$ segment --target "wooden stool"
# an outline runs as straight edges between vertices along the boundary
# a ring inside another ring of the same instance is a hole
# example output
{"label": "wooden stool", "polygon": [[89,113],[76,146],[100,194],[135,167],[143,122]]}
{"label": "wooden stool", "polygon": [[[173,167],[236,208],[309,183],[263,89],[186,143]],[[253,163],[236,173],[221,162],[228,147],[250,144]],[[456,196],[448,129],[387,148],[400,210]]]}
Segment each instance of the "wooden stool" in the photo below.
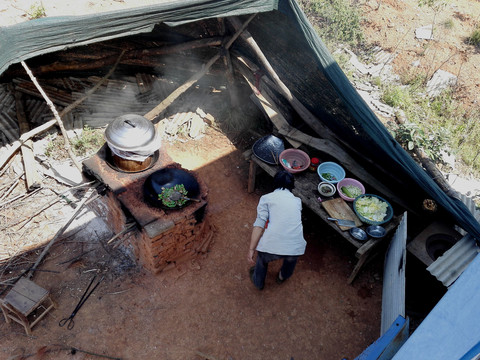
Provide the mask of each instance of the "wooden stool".
{"label": "wooden stool", "polygon": [[4,315],[6,322],[10,324],[10,319],[24,326],[27,335],[31,335],[31,330],[55,305],[50,297],[49,291],[34,283],[34,282],[22,277],[17,282],[3,300],[0,300],[0,306]]}

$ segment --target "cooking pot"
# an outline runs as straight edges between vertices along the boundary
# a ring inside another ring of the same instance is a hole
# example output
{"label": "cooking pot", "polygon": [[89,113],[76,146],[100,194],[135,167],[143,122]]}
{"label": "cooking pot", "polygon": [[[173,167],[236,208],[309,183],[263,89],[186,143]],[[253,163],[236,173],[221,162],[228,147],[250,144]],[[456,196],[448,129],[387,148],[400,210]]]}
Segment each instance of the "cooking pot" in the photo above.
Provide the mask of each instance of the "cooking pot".
{"label": "cooking pot", "polygon": [[[198,182],[194,176],[185,170],[176,168],[164,168],[152,173],[145,181],[143,188],[145,201],[152,206],[157,207],[166,208],[163,204],[158,195],[161,194],[164,188],[170,188],[176,185],[183,185],[187,192],[186,196],[190,198],[194,198],[198,196],[200,192],[200,187]],[[187,201],[184,205],[178,205],[174,207],[166,207],[169,209],[177,209],[185,206],[191,202]]]}
{"label": "cooking pot", "polygon": [[135,172],[144,170],[151,166],[154,161],[154,152],[160,148],[161,139],[156,132],[153,124],[148,120],[142,116],[134,114],[127,114],[118,117],[108,125],[105,131],[104,136],[112,155],[112,159],[114,164],[119,170],[129,172]]}

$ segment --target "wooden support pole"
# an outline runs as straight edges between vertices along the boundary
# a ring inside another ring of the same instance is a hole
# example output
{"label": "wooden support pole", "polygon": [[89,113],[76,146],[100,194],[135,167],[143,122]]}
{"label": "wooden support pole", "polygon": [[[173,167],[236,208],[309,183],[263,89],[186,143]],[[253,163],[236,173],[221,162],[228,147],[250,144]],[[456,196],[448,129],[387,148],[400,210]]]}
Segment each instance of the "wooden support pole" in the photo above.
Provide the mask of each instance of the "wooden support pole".
{"label": "wooden support pole", "polygon": [[63,125],[61,118],[54,105],[42,88],[27,65],[23,60],[21,63],[31,80],[35,85],[37,89],[41,94],[44,99],[47,103],[54,115],[54,116],[64,138],[65,147],[72,161],[77,168],[81,173],[82,169],[82,166],[77,160],[71,148],[70,142],[66,131]]}
{"label": "wooden support pole", "polygon": [[[338,143],[338,139],[335,134],[308,110],[297,98],[293,96],[291,92],[279,77],[262,51],[256,42],[248,31],[241,33],[241,37],[252,50],[258,58],[267,72],[272,78],[281,93],[287,100],[305,122],[307,124],[319,135],[336,143]],[[240,23],[238,19],[234,17],[228,19],[234,28],[238,30]]]}
{"label": "wooden support pole", "polygon": [[93,193],[94,189],[90,187],[87,191],[73,214],[70,218],[65,224],[55,235],[50,241],[39,256],[27,275],[27,278],[31,279],[37,267],[43,259],[48,252],[51,247],[54,243],[65,231],[68,227],[78,215],[87,201]]}
{"label": "wooden support pole", "polygon": [[[148,113],[143,116],[151,121],[152,121],[165,110],[169,106],[182,94],[195,84],[198,80],[202,78],[210,68],[222,55],[222,51],[211,58],[207,63],[203,65],[202,69],[191,77],[182,85],[174,91],[158,105]],[[240,25],[236,32],[225,45],[224,49],[228,50],[233,43],[241,34],[257,14],[252,14],[245,23]]]}
{"label": "wooden support pole", "polygon": [[[45,123],[40,126],[25,133],[21,135],[19,140],[12,143],[10,148],[0,157],[0,170],[4,167],[10,159],[20,148],[23,143],[29,139],[49,129],[57,124],[57,120],[54,118]],[[68,106],[59,113],[61,117],[69,113],[70,112],[89,97],[92,94],[102,85],[106,82],[108,78],[112,75],[120,61],[125,51],[122,51],[116,62],[110,71],[92,88],[85,93],[85,95]]]}
{"label": "wooden support pole", "polygon": [[[21,147],[22,157],[24,165],[25,179],[27,191],[31,191],[40,187],[42,182],[42,180],[38,172],[37,167],[37,163],[35,160],[33,150],[33,141],[27,140]],[[16,112],[20,130],[20,134],[30,131],[30,126],[27,119],[24,108],[23,95],[20,91],[14,91],[15,96],[15,104]]]}

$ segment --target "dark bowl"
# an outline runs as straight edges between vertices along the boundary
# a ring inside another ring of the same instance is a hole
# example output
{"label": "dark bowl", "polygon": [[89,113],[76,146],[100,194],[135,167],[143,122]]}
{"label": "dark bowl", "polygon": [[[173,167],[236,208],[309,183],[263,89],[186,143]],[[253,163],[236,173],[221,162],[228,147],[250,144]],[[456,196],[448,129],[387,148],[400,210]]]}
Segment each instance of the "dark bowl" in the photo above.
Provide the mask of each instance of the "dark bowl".
{"label": "dark bowl", "polygon": [[386,235],[386,231],[384,227],[377,225],[372,225],[368,227],[367,227],[366,231],[369,236],[376,238],[381,238]]}

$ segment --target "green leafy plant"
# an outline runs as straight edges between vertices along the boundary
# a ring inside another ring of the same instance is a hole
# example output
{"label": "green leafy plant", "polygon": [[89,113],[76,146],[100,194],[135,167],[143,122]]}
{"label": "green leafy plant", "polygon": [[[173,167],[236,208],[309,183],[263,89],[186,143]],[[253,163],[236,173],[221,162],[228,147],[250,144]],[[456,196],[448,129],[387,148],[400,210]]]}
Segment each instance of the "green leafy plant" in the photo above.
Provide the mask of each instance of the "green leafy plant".
{"label": "green leafy plant", "polygon": [[478,29],[475,29],[468,39],[467,42],[469,44],[480,48],[480,27],[476,28]]}
{"label": "green leafy plant", "polygon": [[42,2],[38,3],[36,2],[31,5],[29,10],[28,12],[28,16],[30,20],[41,18],[46,16],[46,12]]}
{"label": "green leafy plant", "polygon": [[449,153],[447,145],[449,137],[446,131],[431,129],[427,132],[418,125],[414,123],[394,124],[390,122],[387,127],[394,137],[407,151],[412,152],[417,148],[421,148],[431,160],[437,163],[442,163],[442,151]]}
{"label": "green leafy plant", "polygon": [[448,19],[443,22],[443,27],[446,29],[453,29],[454,27],[454,21],[452,19]]}
{"label": "green leafy plant", "polygon": [[85,126],[80,136],[71,140],[71,144],[76,154],[81,156],[89,154],[95,152],[104,144],[103,131],[97,129],[93,129],[87,126]]}

